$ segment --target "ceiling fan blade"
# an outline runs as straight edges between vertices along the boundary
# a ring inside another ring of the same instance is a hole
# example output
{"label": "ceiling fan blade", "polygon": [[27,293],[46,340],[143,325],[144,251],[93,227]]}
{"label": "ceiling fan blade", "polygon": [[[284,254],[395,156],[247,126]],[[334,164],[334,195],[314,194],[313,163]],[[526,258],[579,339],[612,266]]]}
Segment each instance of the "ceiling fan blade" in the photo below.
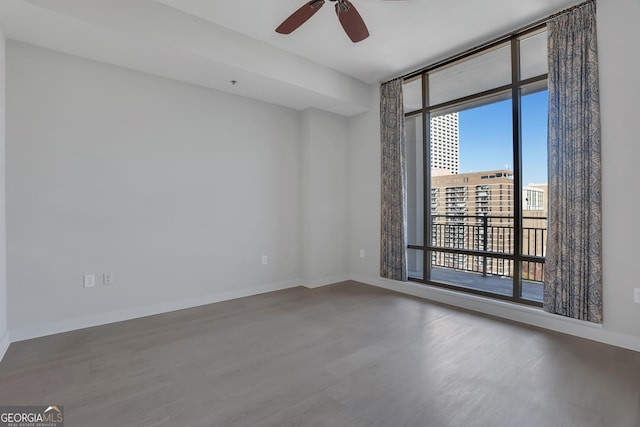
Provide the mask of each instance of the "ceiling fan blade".
{"label": "ceiling fan blade", "polygon": [[289,34],[294,31],[309,19],[325,4],[325,0],[311,0],[292,14],[280,24],[280,25],[275,31],[281,34]]}
{"label": "ceiling fan blade", "polygon": [[338,18],[344,30],[352,42],[356,43],[365,39],[369,36],[369,32],[362,18],[354,6],[347,0],[339,0],[335,7]]}

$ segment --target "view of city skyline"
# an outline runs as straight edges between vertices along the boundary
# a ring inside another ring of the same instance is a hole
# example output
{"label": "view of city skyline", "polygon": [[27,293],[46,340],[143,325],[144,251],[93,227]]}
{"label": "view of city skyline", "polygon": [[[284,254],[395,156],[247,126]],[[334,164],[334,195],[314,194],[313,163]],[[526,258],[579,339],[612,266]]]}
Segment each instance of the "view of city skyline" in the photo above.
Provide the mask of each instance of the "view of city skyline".
{"label": "view of city skyline", "polygon": [[[489,103],[430,117],[430,183],[428,207],[431,213],[430,236],[424,238],[422,203],[413,204],[409,212],[409,233],[411,241],[421,244],[426,238],[436,247],[488,253],[512,254],[516,252],[533,257],[544,257],[546,253],[547,223],[547,140],[548,92],[544,90],[525,95],[521,98],[522,188],[515,188],[513,160],[512,99],[496,101],[491,99],[479,101]],[[540,288],[533,285],[543,281],[544,264],[533,260],[522,261],[518,267],[513,260],[482,254],[448,252],[435,250],[431,252],[429,265],[436,276],[445,283],[452,279],[445,272],[458,271],[457,281],[462,279],[461,272],[480,274],[483,278],[494,276],[503,279],[514,276],[514,269],[519,268],[521,278],[528,288],[526,299],[541,301]],[[409,140],[416,142],[409,145],[409,159],[419,159],[419,119],[411,119],[408,129]],[[419,160],[409,168],[410,192],[420,192]],[[411,274],[422,276],[424,269],[422,254],[414,253],[409,262]],[[507,287],[496,292],[511,296],[512,289]],[[519,206],[515,205],[516,193],[520,193]],[[520,218],[519,231],[515,229],[518,214]],[[516,234],[520,235],[519,242],[514,239]]]}

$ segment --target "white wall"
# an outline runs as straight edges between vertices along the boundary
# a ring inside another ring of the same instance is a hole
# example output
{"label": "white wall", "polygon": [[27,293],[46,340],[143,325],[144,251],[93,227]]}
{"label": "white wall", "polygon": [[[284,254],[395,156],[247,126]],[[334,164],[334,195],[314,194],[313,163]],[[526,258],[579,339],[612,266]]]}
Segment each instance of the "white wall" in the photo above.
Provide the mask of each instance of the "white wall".
{"label": "white wall", "polygon": [[6,216],[5,203],[6,199],[5,184],[5,122],[5,60],[6,56],[5,47],[5,38],[0,27],[0,361],[9,343],[9,337],[7,325],[7,292],[6,269]]}
{"label": "white wall", "polygon": [[379,278],[380,165],[379,108],[373,104],[371,111],[350,119],[349,125],[350,147],[350,231],[351,249],[364,248],[368,256],[361,260],[355,250],[350,251],[350,270],[352,278],[378,285],[468,308],[634,349],[640,351],[640,304],[633,304],[633,287],[640,287],[637,268],[637,247],[640,240],[640,223],[637,219],[637,202],[633,191],[640,150],[637,135],[637,106],[640,95],[640,81],[637,76],[640,65],[640,56],[636,54],[640,31],[636,22],[640,17],[640,4],[635,0],[613,0],[598,3],[598,24],[602,126],[603,204],[604,323],[601,328],[524,308],[520,309],[504,303],[471,296],[455,294],[445,290],[421,285],[386,281]]}
{"label": "white wall", "polygon": [[[7,190],[9,327],[13,341],[30,337],[299,284],[301,211],[300,186],[300,113],[293,110],[156,77],[11,41],[7,45]],[[96,289],[82,289],[83,273],[114,273],[114,285],[103,286],[99,275]],[[261,255],[268,255],[268,265],[261,265]]]}
{"label": "white wall", "polygon": [[301,244],[303,249],[302,272],[303,283],[310,287],[332,283],[346,279],[348,270],[348,214],[347,210],[348,194],[347,162],[348,152],[348,138],[347,119],[337,115],[313,109],[307,109],[301,113],[302,148],[301,152],[302,198],[303,202]]}
{"label": "white wall", "polygon": [[638,163],[640,159],[640,147],[638,136],[638,104],[640,97],[640,81],[638,77],[640,62],[637,43],[640,38],[640,28],[637,23],[640,18],[640,2],[636,0],[606,0],[597,3],[598,42],[600,66],[600,89],[602,132],[603,192],[603,244],[604,304],[605,328],[640,337],[640,304],[633,303],[633,288],[640,287],[640,276],[637,264],[638,246],[640,242],[640,222],[638,218],[638,203],[633,190],[637,181]]}
{"label": "white wall", "polygon": [[[370,112],[349,119],[349,176],[350,186],[349,209],[349,238],[350,242],[349,263],[349,270],[352,277],[365,281],[369,281],[378,277],[380,269],[380,211],[381,163],[379,100],[379,86],[374,84],[371,89],[373,102],[370,108]],[[360,258],[360,249],[364,250],[365,258]]]}

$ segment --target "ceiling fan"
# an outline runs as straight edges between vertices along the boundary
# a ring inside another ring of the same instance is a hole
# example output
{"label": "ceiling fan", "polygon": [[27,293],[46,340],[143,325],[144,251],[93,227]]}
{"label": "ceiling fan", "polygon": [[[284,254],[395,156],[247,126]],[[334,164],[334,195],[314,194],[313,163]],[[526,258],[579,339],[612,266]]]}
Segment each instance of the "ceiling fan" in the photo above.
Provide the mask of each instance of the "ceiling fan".
{"label": "ceiling fan", "polygon": [[[368,30],[361,16],[351,2],[347,0],[329,0],[336,3],[335,8],[339,20],[347,36],[355,43],[359,42],[365,39],[369,36]],[[283,21],[275,31],[281,34],[290,34],[314,15],[324,4],[326,0],[311,0],[305,4]]]}

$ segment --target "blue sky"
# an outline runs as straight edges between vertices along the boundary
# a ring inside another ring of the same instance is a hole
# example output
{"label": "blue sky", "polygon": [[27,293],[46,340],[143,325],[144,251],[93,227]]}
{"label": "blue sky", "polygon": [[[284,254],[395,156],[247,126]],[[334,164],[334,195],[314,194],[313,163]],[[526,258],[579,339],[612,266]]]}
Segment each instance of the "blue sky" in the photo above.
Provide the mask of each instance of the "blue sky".
{"label": "blue sky", "polygon": [[[511,100],[507,100],[459,112],[460,152],[460,173],[477,172],[487,170],[503,169],[506,165],[513,171],[512,129],[511,124]],[[547,182],[547,125],[548,93],[546,90],[523,96],[522,101],[523,184]]]}

